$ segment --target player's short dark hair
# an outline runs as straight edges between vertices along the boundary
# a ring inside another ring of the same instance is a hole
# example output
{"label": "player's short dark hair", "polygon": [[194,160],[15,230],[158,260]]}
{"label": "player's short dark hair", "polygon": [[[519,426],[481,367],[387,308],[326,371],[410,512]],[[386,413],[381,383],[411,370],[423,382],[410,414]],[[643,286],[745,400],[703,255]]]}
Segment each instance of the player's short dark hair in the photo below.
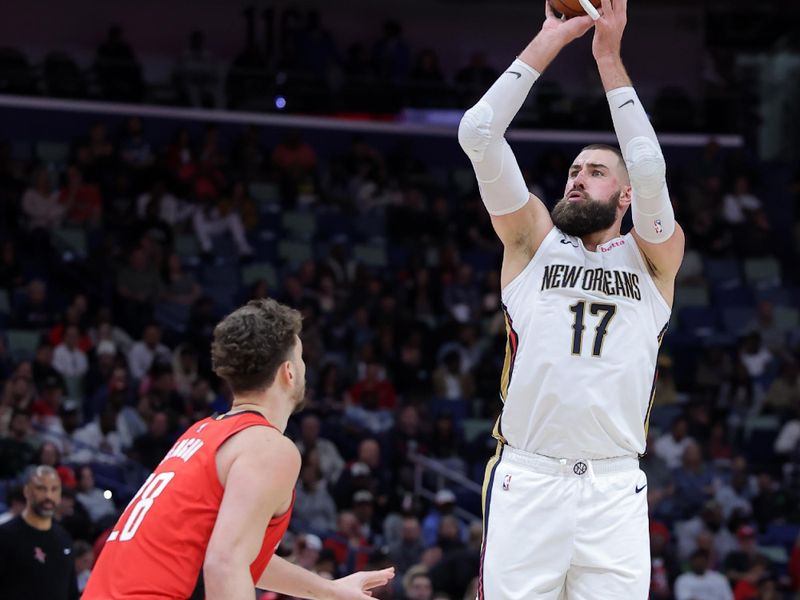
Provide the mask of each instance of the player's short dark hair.
{"label": "player's short dark hair", "polygon": [[214,329],[211,350],[213,371],[228,384],[234,393],[243,393],[262,390],[273,384],[279,366],[288,359],[302,326],[301,312],[270,299],[260,299],[251,301],[225,317]]}

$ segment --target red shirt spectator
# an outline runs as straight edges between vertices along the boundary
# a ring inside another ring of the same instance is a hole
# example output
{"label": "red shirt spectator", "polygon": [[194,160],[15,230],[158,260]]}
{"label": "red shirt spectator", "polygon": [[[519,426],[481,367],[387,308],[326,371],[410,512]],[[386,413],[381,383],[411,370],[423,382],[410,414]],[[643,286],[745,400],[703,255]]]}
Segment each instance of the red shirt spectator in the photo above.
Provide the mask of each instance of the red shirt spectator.
{"label": "red shirt spectator", "polygon": [[352,386],[349,392],[352,403],[370,410],[381,409],[393,410],[396,405],[396,393],[394,387],[390,382],[380,379],[381,367],[376,363],[369,363],[366,368],[365,377]]}

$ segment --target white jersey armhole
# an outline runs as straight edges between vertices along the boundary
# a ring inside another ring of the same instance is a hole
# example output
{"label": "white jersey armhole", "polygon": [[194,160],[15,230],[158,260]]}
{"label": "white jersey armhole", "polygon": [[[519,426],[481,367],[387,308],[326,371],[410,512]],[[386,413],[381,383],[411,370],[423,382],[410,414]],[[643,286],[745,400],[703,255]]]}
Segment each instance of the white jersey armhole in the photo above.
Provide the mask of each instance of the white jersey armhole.
{"label": "white jersey armhole", "polygon": [[671,308],[668,304],[658,288],[642,255],[642,252],[638,245],[634,236],[630,232],[624,236],[629,239],[633,247],[633,251],[651,290],[660,305],[666,312],[668,322],[672,312]]}
{"label": "white jersey armhole", "polygon": [[559,233],[557,227],[553,226],[541,243],[525,268],[507,284],[501,290],[501,298],[506,305],[506,299],[507,295],[513,293],[516,289],[526,277],[529,272],[533,270],[538,261],[552,241]]}

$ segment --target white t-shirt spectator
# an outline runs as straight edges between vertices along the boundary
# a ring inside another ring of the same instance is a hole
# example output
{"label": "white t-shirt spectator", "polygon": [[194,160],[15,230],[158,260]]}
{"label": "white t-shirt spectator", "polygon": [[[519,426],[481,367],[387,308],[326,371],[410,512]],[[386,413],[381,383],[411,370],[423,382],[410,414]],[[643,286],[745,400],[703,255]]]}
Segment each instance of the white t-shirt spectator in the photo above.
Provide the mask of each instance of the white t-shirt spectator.
{"label": "white t-shirt spectator", "polygon": [[743,194],[728,194],[724,196],[723,213],[723,217],[726,222],[734,225],[743,224],[746,219],[746,211],[755,211],[760,209],[762,205],[761,201],[753,194],[745,193]]}
{"label": "white t-shirt spectator", "polygon": [[797,449],[800,442],[800,419],[795,419],[786,423],[781,429],[774,444],[774,449],[777,454],[784,455],[788,455]]}
{"label": "white t-shirt spectator", "polygon": [[90,518],[93,523],[98,523],[103,517],[114,514],[116,510],[113,501],[104,497],[104,491],[96,487],[86,492],[81,491],[76,494],[76,498],[86,510]]}
{"label": "white t-shirt spectator", "polygon": [[734,597],[727,579],[721,574],[717,572],[709,570],[702,575],[698,575],[692,572],[684,573],[677,578],[675,584],[675,596],[676,600],[733,600]]}
{"label": "white t-shirt spectator", "polygon": [[[170,225],[174,226],[190,218],[193,214],[195,210],[194,206],[186,202],[181,200],[170,194],[164,194],[160,199],[158,217]],[[149,204],[152,196],[149,192],[139,196],[137,200],[137,216],[141,218],[145,216]]]}
{"label": "white t-shirt spectator", "polygon": [[85,353],[78,348],[71,349],[62,343],[55,348],[53,355],[52,365],[63,377],[82,377],[88,370],[88,360]]}
{"label": "white t-shirt spectator", "polygon": [[152,349],[142,341],[139,341],[134,344],[128,357],[129,367],[132,377],[137,380],[141,380],[148,373],[153,362],[156,357],[162,357],[166,360],[171,362],[171,354],[168,348],[161,343],[154,349]]}
{"label": "white t-shirt spectator", "polygon": [[664,461],[671,470],[680,467],[682,463],[682,458],[685,448],[694,441],[691,437],[687,436],[680,441],[676,441],[670,431],[657,439],[653,447],[654,452]]}
{"label": "white t-shirt spectator", "polygon": [[106,434],[103,433],[98,422],[93,421],[75,431],[71,436],[75,443],[75,449],[69,461],[76,463],[86,463],[99,462],[107,464],[120,464],[127,459],[122,453],[122,444],[120,435],[115,431],[111,431]]}

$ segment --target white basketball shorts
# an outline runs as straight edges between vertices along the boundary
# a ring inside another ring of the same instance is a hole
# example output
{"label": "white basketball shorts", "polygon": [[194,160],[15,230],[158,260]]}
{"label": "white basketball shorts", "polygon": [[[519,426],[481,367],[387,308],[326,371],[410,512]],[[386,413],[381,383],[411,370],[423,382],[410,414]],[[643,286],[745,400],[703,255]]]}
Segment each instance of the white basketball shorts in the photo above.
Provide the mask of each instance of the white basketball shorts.
{"label": "white basketball shorts", "polygon": [[637,459],[633,457],[588,460],[558,459],[525,452],[501,444],[496,456],[488,462],[484,486],[484,534],[477,600],[645,600],[648,596],[650,580],[650,559],[646,475],[639,468]]}

